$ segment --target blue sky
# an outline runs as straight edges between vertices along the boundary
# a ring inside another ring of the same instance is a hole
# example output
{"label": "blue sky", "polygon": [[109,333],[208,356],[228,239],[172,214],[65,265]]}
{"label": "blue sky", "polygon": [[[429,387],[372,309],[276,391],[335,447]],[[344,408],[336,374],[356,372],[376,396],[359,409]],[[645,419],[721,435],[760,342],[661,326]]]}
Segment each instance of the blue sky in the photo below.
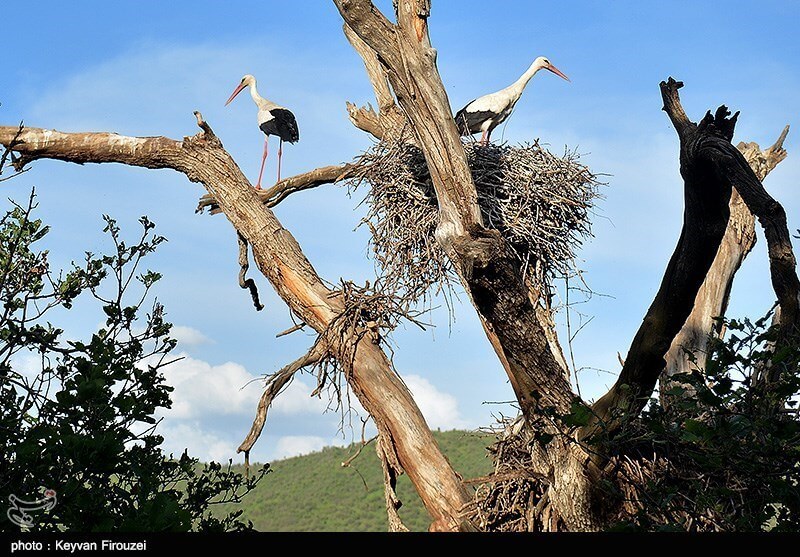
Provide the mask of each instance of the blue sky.
{"label": "blue sky", "polygon": [[[800,7],[796,1],[672,2],[500,2],[436,0],[429,25],[440,68],[453,108],[514,81],[537,55],[545,55],[573,80],[569,84],[549,74],[536,75],[508,123],[493,134],[496,141],[521,142],[538,138],[557,152],[576,147],[595,172],[609,174],[594,224],[594,236],[579,255],[590,286],[600,294],[580,309],[594,319],[572,343],[577,366],[585,369],[580,375],[581,392],[590,399],[600,395],[616,376],[618,351],[624,354],[654,294],[680,230],[682,191],[677,159],[677,139],[661,106],[658,83],[670,75],[687,82],[681,97],[693,120],[722,103],[742,112],[735,139],[771,144],[785,123],[794,126],[785,145],[791,154],[766,181],[767,188],[786,206],[791,228],[798,228],[800,162],[796,154],[800,107],[800,45],[795,36]],[[343,103],[374,101],[360,61],[342,35],[340,18],[331,2],[117,2],[93,1],[16,3],[3,5],[5,44],[24,44],[5,59],[0,81],[0,122],[79,131],[114,131],[128,135],[165,135],[176,138],[195,133],[192,110],[200,110],[249,177],[255,182],[262,145],[252,102],[244,95],[226,108],[223,103],[244,73],[254,74],[264,95],[292,109],[298,118],[302,141],[284,149],[283,175],[350,160],[372,142],[349,124]],[[48,240],[52,263],[64,265],[104,246],[101,214],[111,214],[132,235],[138,232],[136,219],[146,213],[169,240],[149,264],[165,276],[156,293],[176,327],[184,360],[167,374],[175,388],[175,406],[162,425],[170,450],[188,449],[203,458],[236,459],[235,448],[247,432],[261,388],[248,380],[276,370],[302,353],[314,339],[303,332],[276,340],[275,334],[291,325],[290,314],[265,280],[254,273],[267,309],[256,314],[246,293],[237,287],[236,238],[226,219],[193,214],[202,188],[176,173],[106,165],[77,166],[41,160],[24,176],[3,184],[3,198],[24,199],[34,184],[39,195],[40,214],[54,229]],[[510,405],[488,403],[512,399],[511,390],[469,304],[457,307],[452,328],[444,311],[433,312],[433,333],[410,327],[395,334],[395,362],[433,427],[476,427],[492,424],[494,414],[514,414]],[[355,229],[364,209],[340,187],[330,186],[293,196],[276,209],[277,216],[296,237],[321,276],[335,283],[340,277],[362,281],[374,276],[365,229]],[[351,439],[338,431],[339,416],[309,396],[314,378],[301,376],[277,403],[252,458],[268,460]],[[734,286],[731,315],[760,315],[773,303],[762,236]],[[99,314],[83,307],[66,326],[70,335],[86,334],[102,320]],[[264,182],[275,175],[275,160],[269,159]]]}

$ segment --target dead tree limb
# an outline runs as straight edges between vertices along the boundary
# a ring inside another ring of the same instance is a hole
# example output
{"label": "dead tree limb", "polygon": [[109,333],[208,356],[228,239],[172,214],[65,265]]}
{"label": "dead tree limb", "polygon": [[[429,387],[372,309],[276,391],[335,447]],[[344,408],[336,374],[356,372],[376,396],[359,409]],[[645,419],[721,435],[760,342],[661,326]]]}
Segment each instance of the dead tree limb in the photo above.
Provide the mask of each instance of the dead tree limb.
{"label": "dead tree limb", "polygon": [[790,316],[781,315],[780,324],[783,335],[796,335],[800,287],[785,214],[782,207],[768,194],[743,154],[731,144],[738,112],[732,116],[725,106],[719,107],[713,116],[709,111],[698,125],[689,121],[681,105],[678,90],[684,85],[671,78],[660,84],[664,106],[680,138],[681,173],[685,182],[685,203],[684,226],[678,246],[666,270],[662,284],[632,344],[619,378],[611,390],[592,406],[597,420],[583,431],[584,435],[595,432],[599,421],[608,429],[615,429],[622,417],[636,414],[645,404],[666,364],[664,358],[670,345],[690,314],[701,285],[713,262],[728,226],[731,193],[734,187],[748,208],[761,222],[767,239],[773,287],[782,309],[785,304]]}
{"label": "dead tree limb", "polygon": [[346,103],[349,118],[354,126],[380,140],[401,139],[405,142],[416,142],[409,131],[408,120],[396,103],[383,66],[374,50],[361,39],[358,35],[346,22],[343,27],[345,36],[364,62],[366,72],[372,86],[378,106],[378,113],[369,105],[360,108],[352,103]]}
{"label": "dead tree limb", "polygon": [[263,310],[264,306],[260,303],[259,296],[256,284],[252,278],[246,278],[247,271],[249,270],[248,245],[246,240],[241,234],[237,233],[237,237],[239,250],[238,261],[240,269],[238,279],[240,288],[249,290],[254,306],[257,311]]}
{"label": "dead tree limb", "polygon": [[696,296],[715,258],[726,229],[730,213],[729,206],[733,178],[724,164],[725,153],[720,146],[725,144],[738,153],[730,143],[738,113],[732,117],[725,107],[720,107],[715,116],[704,119],[699,126],[689,121],[680,103],[678,90],[683,84],[671,78],[660,84],[664,107],[679,135],[681,174],[684,180],[684,197],[685,205],[683,226],[677,246],[669,262],[657,294],[633,340],[618,380],[611,389],[591,406],[596,419],[583,430],[583,435],[595,433],[599,424],[612,432],[623,419],[638,414],[650,396],[666,364],[664,356],[692,310]]}
{"label": "dead tree limb", "polygon": [[296,372],[319,361],[327,353],[321,343],[317,341],[307,353],[278,371],[267,379],[265,389],[258,404],[255,418],[250,431],[238,448],[237,453],[243,452],[247,455],[260,436],[264,426],[269,408],[275,399],[290,382]]}
{"label": "dead tree limb", "polygon": [[[21,134],[24,128],[23,123],[21,122],[14,136],[5,147],[3,151],[2,155],[0,155],[0,173],[1,175],[6,164],[10,156],[13,164],[14,160],[12,153],[13,148],[18,141]],[[9,179],[13,176],[2,179],[5,180]],[[22,171],[21,168],[15,175]]]}
{"label": "dead tree limb", "polygon": [[758,220],[763,229],[767,244],[772,285],[781,308],[780,321],[781,335],[786,338],[797,335],[797,329],[800,322],[800,283],[796,271],[796,260],[793,249],[785,211],[780,203],[775,200],[765,189],[738,149],[726,152],[727,158],[717,163],[731,169],[733,182],[743,201]]}
{"label": "dead tree limb", "polygon": [[[669,405],[671,397],[666,394],[674,384],[670,379],[673,375],[690,373],[697,368],[704,368],[704,359],[708,352],[710,337],[723,334],[718,318],[725,316],[735,274],[756,243],[755,219],[735,188],[731,194],[729,222],[719,250],[696,298],[692,312],[681,330],[674,340],[666,357],[667,365],[661,380],[660,396],[663,404]],[[774,144],[763,151],[756,142],[740,143],[736,146],[742,154],[761,182],[788,155],[782,145],[790,128],[786,126]]]}
{"label": "dead tree limb", "polygon": [[[76,163],[104,163],[113,162],[148,168],[170,168],[182,173],[191,181],[203,184],[219,205],[233,226],[250,244],[256,265],[296,316],[320,333],[325,332],[330,324],[344,309],[341,298],[327,287],[306,258],[294,237],[263,204],[257,193],[200,115],[196,114],[201,133],[178,141],[164,137],[128,137],[110,133],[67,133],[28,127],[18,136],[19,142],[14,148],[22,164],[44,158]],[[365,409],[373,418],[379,431],[390,439],[399,464],[409,477],[438,528],[457,529],[461,521],[458,513],[469,497],[459,478],[439,449],[411,394],[394,371],[387,357],[380,347],[370,342],[362,342],[354,346],[334,338],[327,347],[349,370],[347,377],[350,387]],[[0,144],[8,146],[18,131],[15,127],[0,127]]]}
{"label": "dead tree limb", "polygon": [[399,471],[392,462],[390,455],[384,448],[384,438],[379,435],[376,444],[376,451],[383,471],[384,479],[384,487],[385,503],[387,512],[389,531],[394,532],[407,532],[408,528],[403,523],[399,515],[398,511],[402,505],[396,493],[396,484]]}

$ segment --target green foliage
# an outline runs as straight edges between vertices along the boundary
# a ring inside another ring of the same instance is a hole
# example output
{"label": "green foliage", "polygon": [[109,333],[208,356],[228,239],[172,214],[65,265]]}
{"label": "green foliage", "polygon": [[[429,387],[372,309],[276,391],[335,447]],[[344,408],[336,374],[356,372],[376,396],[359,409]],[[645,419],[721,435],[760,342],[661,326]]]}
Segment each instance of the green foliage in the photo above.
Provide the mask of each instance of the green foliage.
{"label": "green foliage", "polygon": [[[357,446],[326,448],[319,452],[272,463],[272,473],[250,494],[242,502],[243,518],[252,521],[257,530],[268,531],[386,532],[388,526],[384,498],[382,470],[372,444],[365,448],[349,467],[342,467],[342,463],[356,453]],[[456,470],[466,479],[482,476],[492,471],[492,462],[487,456],[486,447],[494,439],[488,435],[459,431],[433,432],[437,442]],[[406,526],[413,531],[425,531],[430,523],[430,519],[407,476],[401,476],[398,481],[397,492],[403,504],[399,512]],[[219,511],[228,510],[225,505]]]}
{"label": "green foliage", "polygon": [[[65,273],[52,273],[45,252],[36,246],[50,231],[40,220],[32,219],[33,195],[27,207],[16,206],[0,220],[0,404],[0,476],[0,530],[19,531],[6,514],[11,495],[26,502],[51,499],[55,490],[55,504],[50,510],[30,510],[31,529],[43,531],[216,531],[249,529],[240,519],[241,509],[227,514],[210,513],[210,505],[234,501],[254,489],[267,467],[248,480],[228,466],[212,463],[202,467],[185,453],[176,458],[166,456],[161,449],[163,438],[156,433],[158,411],[170,407],[170,390],[161,373],[176,345],[160,304],[154,303],[142,318],[143,307],[160,275],[151,271],[139,272],[143,258],[154,252],[165,239],[152,233],[155,225],[146,218],[139,219],[143,232],[136,243],[126,244],[115,221],[107,216],[104,230],[115,246],[109,255],[86,253],[85,260]],[[106,319],[101,328],[85,340],[69,339],[49,318],[69,319],[69,311],[80,296],[101,307]]]}
{"label": "green foliage", "polygon": [[[618,526],[623,528],[752,531],[766,530],[793,531],[800,529],[800,422],[796,408],[800,385],[798,370],[800,351],[796,345],[783,338],[777,345],[776,327],[769,327],[767,317],[753,323],[748,319],[727,321],[727,340],[714,342],[702,375],[698,372],[678,377],[679,384],[669,392],[672,403],[666,410],[654,400],[640,420],[632,421],[614,441],[617,453],[663,459],[645,471],[646,482],[640,489],[641,508],[632,519]],[[766,379],[773,373],[778,380],[771,382]]]}

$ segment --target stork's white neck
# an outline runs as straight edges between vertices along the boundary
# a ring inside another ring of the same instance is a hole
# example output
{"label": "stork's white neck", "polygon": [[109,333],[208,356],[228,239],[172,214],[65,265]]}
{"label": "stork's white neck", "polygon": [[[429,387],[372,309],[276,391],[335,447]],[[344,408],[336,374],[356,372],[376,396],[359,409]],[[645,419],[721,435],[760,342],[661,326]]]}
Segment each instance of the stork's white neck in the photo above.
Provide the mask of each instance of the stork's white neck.
{"label": "stork's white neck", "polygon": [[544,67],[544,64],[538,60],[535,60],[522,76],[508,88],[513,95],[517,98],[519,98],[527,84],[536,73]]}
{"label": "stork's white neck", "polygon": [[258,92],[255,80],[252,80],[249,84],[249,88],[251,97],[259,108],[267,109],[271,109],[277,106],[276,104],[261,96]]}

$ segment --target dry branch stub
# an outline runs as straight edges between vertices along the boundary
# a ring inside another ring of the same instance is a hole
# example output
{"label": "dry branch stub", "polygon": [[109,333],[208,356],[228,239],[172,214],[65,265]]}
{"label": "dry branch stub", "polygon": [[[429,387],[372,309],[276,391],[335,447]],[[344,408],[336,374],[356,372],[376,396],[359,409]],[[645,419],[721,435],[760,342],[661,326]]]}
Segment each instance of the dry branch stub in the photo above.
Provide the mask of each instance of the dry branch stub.
{"label": "dry branch stub", "polygon": [[[500,231],[510,244],[528,278],[536,284],[543,284],[555,277],[569,275],[575,268],[575,256],[584,239],[591,236],[590,217],[602,184],[587,166],[580,163],[578,153],[568,150],[561,156],[553,155],[538,142],[516,146],[467,143],[465,147],[486,226]],[[450,261],[434,236],[438,220],[438,209],[434,190],[424,156],[417,147],[397,142],[379,142],[360,159],[361,171],[345,182],[352,191],[367,185],[365,200],[368,210],[362,222],[372,233],[371,245],[384,287],[403,293],[407,299],[422,300],[432,289],[448,289],[456,277]]]}

